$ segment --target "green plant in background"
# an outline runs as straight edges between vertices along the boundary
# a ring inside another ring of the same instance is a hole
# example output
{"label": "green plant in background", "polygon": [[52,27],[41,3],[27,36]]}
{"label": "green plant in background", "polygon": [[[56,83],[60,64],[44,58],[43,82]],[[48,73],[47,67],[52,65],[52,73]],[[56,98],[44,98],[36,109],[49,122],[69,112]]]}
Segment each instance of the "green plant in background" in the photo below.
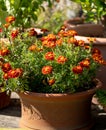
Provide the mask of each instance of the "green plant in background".
{"label": "green plant in background", "polygon": [[102,104],[100,105],[106,106],[106,90],[102,89],[101,89],[97,91],[96,94],[97,97],[99,102]]}
{"label": "green plant in background", "polygon": [[101,20],[102,16],[106,15],[106,0],[73,0],[71,1],[79,3],[82,7],[84,14],[86,17],[86,21],[89,22],[94,22],[99,23]]}
{"label": "green plant in background", "polygon": [[[60,12],[62,11],[58,11],[51,14],[50,12],[46,11],[45,15],[41,14],[40,17],[36,23],[37,27],[44,28],[48,29],[50,31],[48,32],[55,33],[56,34],[60,29],[63,24],[64,19],[65,20],[62,13]],[[42,17],[45,17],[43,20]]]}
{"label": "green plant in background", "polygon": [[22,27],[26,27],[24,28],[31,26],[31,24],[37,20],[38,16],[37,11],[42,9],[43,8],[44,8],[43,4],[42,6],[43,2],[47,2],[47,3],[49,7],[53,4],[51,3],[55,0],[27,0],[29,1],[23,0],[0,0],[0,24],[5,23],[5,19],[4,18],[9,15],[11,15],[15,17],[16,19],[15,26],[20,27],[20,26]]}
{"label": "green plant in background", "polygon": [[38,11],[38,14],[39,16],[35,24],[37,28],[38,27],[41,28],[45,28],[49,30],[49,32],[54,33],[56,34],[60,29],[63,24],[63,22],[65,19],[65,17],[63,17],[63,12],[65,11],[61,11],[56,9],[57,7],[57,3],[58,2],[54,1],[51,6],[46,6],[45,4],[45,9],[43,10]]}

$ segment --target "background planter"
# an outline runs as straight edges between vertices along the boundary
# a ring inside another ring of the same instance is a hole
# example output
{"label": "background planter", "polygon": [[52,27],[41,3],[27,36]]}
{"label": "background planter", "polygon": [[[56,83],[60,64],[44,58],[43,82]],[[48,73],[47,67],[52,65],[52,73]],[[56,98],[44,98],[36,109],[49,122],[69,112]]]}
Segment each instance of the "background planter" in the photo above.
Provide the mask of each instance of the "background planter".
{"label": "background planter", "polygon": [[11,93],[6,91],[4,92],[0,92],[0,109],[1,109],[8,106],[10,103],[10,97]]}
{"label": "background planter", "polygon": [[71,29],[77,31],[78,35],[83,36],[94,36],[99,37],[103,36],[104,32],[104,26],[100,24],[95,24],[91,23],[93,24],[89,23],[84,23],[84,19],[82,18],[76,18],[72,19],[64,21],[64,24],[68,30]]}
{"label": "background planter", "polygon": [[[88,130],[90,129],[92,125],[91,106],[91,101],[92,97],[95,92],[97,88],[95,88],[90,90],[74,94],[45,94],[28,92],[20,93],[19,94],[21,102],[22,110],[22,116],[20,121],[20,125],[23,129],[24,128],[31,130],[73,130]],[[97,84],[97,87],[100,87],[100,82],[98,86]]]}

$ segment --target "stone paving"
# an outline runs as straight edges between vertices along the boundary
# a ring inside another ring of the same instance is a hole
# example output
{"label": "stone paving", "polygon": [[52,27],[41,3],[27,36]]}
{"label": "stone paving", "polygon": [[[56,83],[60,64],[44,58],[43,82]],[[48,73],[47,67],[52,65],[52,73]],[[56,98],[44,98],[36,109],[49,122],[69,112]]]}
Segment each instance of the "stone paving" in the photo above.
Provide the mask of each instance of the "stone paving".
{"label": "stone paving", "polygon": [[0,110],[0,128],[18,128],[19,126],[19,122],[21,115],[21,109],[20,105],[19,101],[20,103],[18,95],[16,93],[12,93],[11,97],[11,101],[9,106]]}
{"label": "stone paving", "polygon": [[[14,93],[12,93],[12,95],[11,102],[9,106],[0,110],[0,130],[18,130],[19,126],[19,123],[21,115],[21,108],[19,99],[18,95],[17,95]],[[106,113],[104,112],[102,107],[98,105],[94,105],[93,103],[92,108],[92,113],[93,117],[94,125],[92,129],[93,130],[106,130]],[[6,128],[8,129],[5,129]]]}

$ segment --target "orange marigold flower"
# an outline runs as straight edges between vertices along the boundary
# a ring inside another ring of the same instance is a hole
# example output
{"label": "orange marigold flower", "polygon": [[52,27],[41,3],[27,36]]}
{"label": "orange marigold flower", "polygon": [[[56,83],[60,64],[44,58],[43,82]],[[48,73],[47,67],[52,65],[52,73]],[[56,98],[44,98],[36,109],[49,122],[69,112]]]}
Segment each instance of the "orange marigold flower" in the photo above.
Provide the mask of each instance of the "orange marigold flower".
{"label": "orange marigold flower", "polygon": [[28,35],[31,36],[36,36],[37,34],[37,33],[34,28],[33,28],[29,30]]}
{"label": "orange marigold flower", "polygon": [[45,59],[48,60],[54,60],[54,53],[52,52],[47,52],[45,55]]}
{"label": "orange marigold flower", "polygon": [[92,50],[92,54],[99,54],[100,56],[101,52],[98,48],[93,48]]}
{"label": "orange marigold flower", "polygon": [[48,44],[48,48],[52,48],[56,47],[56,42],[54,41],[49,41]]}
{"label": "orange marigold flower", "polygon": [[68,30],[67,33],[68,35],[66,36],[76,36],[77,34],[78,33],[74,30]]}
{"label": "orange marigold flower", "polygon": [[6,22],[9,23],[13,23],[11,22],[15,21],[15,17],[13,16],[9,16],[7,17],[6,18]]}
{"label": "orange marigold flower", "polygon": [[49,81],[48,79],[48,84],[51,85],[53,85],[55,83],[55,79],[50,79]]}
{"label": "orange marigold flower", "polygon": [[5,49],[0,50],[0,54],[1,56],[5,56],[11,53],[10,52],[7,48],[3,48]]}
{"label": "orange marigold flower", "polygon": [[56,40],[56,45],[60,45],[58,46],[62,45],[63,40],[62,39],[61,37],[60,39]]}
{"label": "orange marigold flower", "polygon": [[44,75],[52,73],[53,69],[52,66],[44,66],[42,69],[42,74],[44,74]]}
{"label": "orange marigold flower", "polygon": [[56,42],[54,41],[52,41],[46,40],[42,42],[42,45],[48,48],[54,48],[56,46]]}
{"label": "orange marigold flower", "polygon": [[58,36],[61,37],[67,37],[67,32],[65,30],[61,30],[58,32]]}
{"label": "orange marigold flower", "polygon": [[41,38],[41,41],[44,41],[42,42],[47,41],[54,41],[52,42],[56,41],[56,35],[52,34],[48,34],[48,35]]}
{"label": "orange marigold flower", "polygon": [[11,33],[12,40],[13,39],[17,37],[19,32],[17,31],[19,30],[13,30]]}
{"label": "orange marigold flower", "polygon": [[22,69],[18,68],[16,69],[12,69],[9,71],[8,72],[8,77],[11,78],[16,78],[22,75],[23,71]]}
{"label": "orange marigold flower", "polygon": [[72,37],[68,39],[68,43],[71,43],[74,44],[72,43],[76,44],[77,42],[76,38]]}
{"label": "orange marigold flower", "polygon": [[89,68],[90,64],[90,59],[86,59],[84,60],[79,63],[82,67]]}
{"label": "orange marigold flower", "polygon": [[93,38],[89,37],[88,40],[90,42],[95,42],[96,40],[96,38]]}
{"label": "orange marigold flower", "polygon": [[67,58],[63,56],[59,56],[57,59],[57,62],[60,64],[64,64],[67,60]]}
{"label": "orange marigold flower", "polygon": [[7,73],[10,69],[11,70],[12,67],[11,67],[10,63],[4,63],[2,66],[2,68],[3,72]]}
{"label": "orange marigold flower", "polygon": [[77,40],[78,45],[80,46],[84,46],[85,44],[86,43],[82,40]]}
{"label": "orange marigold flower", "polygon": [[7,28],[10,26],[10,23],[7,23],[3,25],[6,29]]}
{"label": "orange marigold flower", "polygon": [[36,45],[32,44],[34,45],[31,45],[28,49],[31,51],[35,51],[36,49]]}
{"label": "orange marigold flower", "polygon": [[4,79],[8,79],[9,78],[7,73],[4,73],[3,76]]}
{"label": "orange marigold flower", "polygon": [[56,40],[56,35],[52,34],[48,34],[48,36],[47,34],[48,40]]}
{"label": "orange marigold flower", "polygon": [[79,65],[78,66],[74,66],[72,69],[72,71],[76,74],[81,74],[83,72],[83,68]]}
{"label": "orange marigold flower", "polygon": [[99,63],[102,64],[103,63],[103,59],[101,54],[98,54],[96,53],[92,55],[93,60],[94,60]]}

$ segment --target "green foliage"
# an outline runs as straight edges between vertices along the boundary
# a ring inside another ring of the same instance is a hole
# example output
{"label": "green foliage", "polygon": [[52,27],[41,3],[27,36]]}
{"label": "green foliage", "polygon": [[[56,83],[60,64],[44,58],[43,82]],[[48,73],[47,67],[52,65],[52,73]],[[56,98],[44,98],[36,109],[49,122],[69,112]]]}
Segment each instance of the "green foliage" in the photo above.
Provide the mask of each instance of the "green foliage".
{"label": "green foliage", "polygon": [[72,0],[75,2],[79,2],[77,3],[81,4],[83,10],[86,17],[87,22],[99,22],[104,14],[105,16],[106,14],[106,0]]}
{"label": "green foliage", "polygon": [[38,21],[36,22],[36,26],[40,27],[41,28],[45,28],[49,30],[49,32],[54,33],[56,34],[60,29],[63,24],[64,19],[65,21],[65,17],[63,17],[63,15],[61,11],[53,12],[55,13],[50,13],[50,11],[46,11],[45,15],[41,14],[39,17]]}
{"label": "green foliage", "polygon": [[102,89],[101,89],[97,91],[96,94],[96,95],[98,99],[101,104],[101,105],[106,106],[106,90]]}
{"label": "green foliage", "polygon": [[2,24],[5,20],[5,16],[12,15],[12,16],[16,17],[16,18],[15,26],[19,27],[17,26],[26,27],[24,28],[31,26],[31,24],[37,20],[38,14],[37,16],[37,11],[43,9],[40,7],[44,6],[42,4],[43,2],[47,2],[49,7],[50,5],[51,7],[52,2],[51,4],[52,0],[27,0],[29,1],[23,0],[0,0],[0,16],[4,15],[4,17],[2,17],[1,16],[0,21]]}

